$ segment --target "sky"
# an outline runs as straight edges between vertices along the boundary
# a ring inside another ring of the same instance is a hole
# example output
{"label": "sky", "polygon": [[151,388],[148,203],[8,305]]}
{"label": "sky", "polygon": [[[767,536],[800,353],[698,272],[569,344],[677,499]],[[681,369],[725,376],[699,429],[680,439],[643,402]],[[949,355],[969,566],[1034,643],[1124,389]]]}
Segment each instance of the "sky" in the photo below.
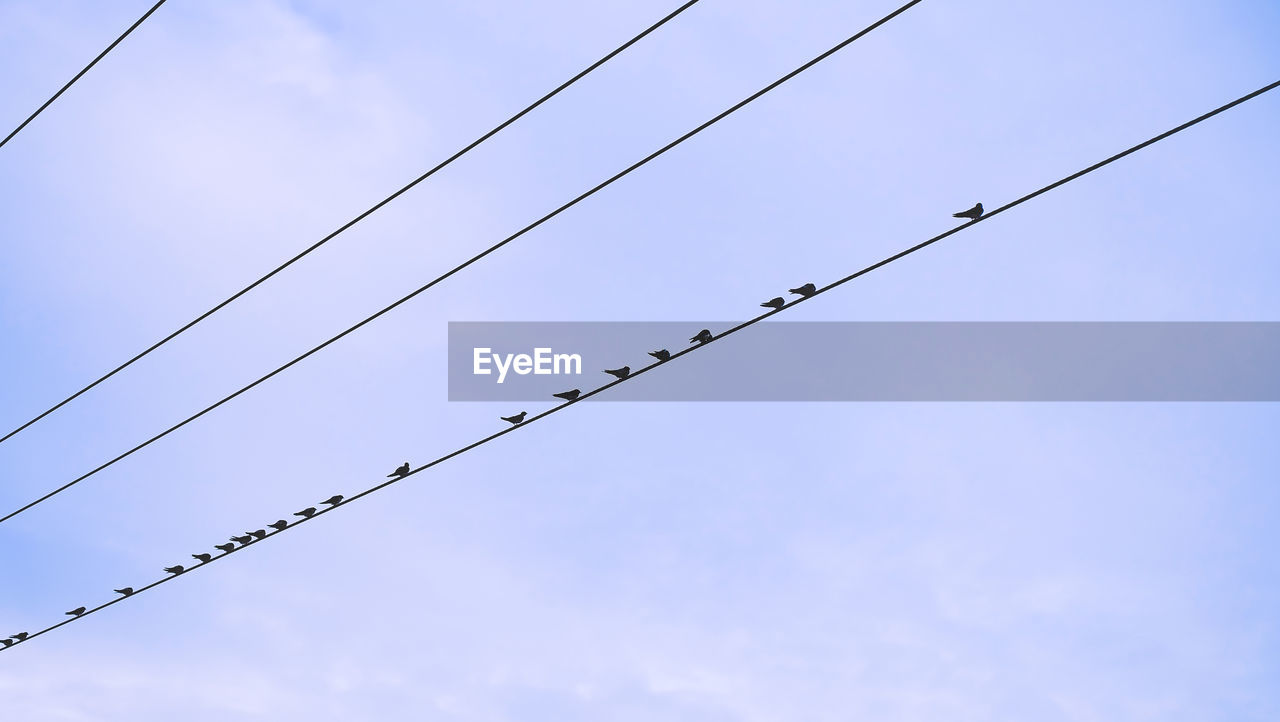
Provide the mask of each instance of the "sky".
{"label": "sky", "polygon": [[[721,720],[1271,720],[1280,716],[1280,494],[1279,407],[1258,403],[663,403],[581,404],[240,554],[0,654],[0,710],[13,720]],[[822,285],[952,227],[951,214],[981,200],[989,210],[1280,78],[1280,6],[1266,0],[1042,3],[929,0],[678,148],[300,365],[0,528],[0,634],[39,630],[226,539],[329,497],[370,487],[406,459],[418,465],[502,428],[505,405],[447,401],[446,329],[450,321],[688,321],[692,329],[754,316],[758,303],[809,280]],[[7,431],[176,328],[367,208],[675,8],[652,0],[462,3],[172,0],[0,152],[0,423]],[[705,0],[487,143],[228,308],[0,448],[0,506],[6,512],[74,478],[355,323],[642,157],[896,8],[894,1]],[[786,321],[1279,321],[1280,93],[1271,93],[784,314]],[[0,0],[0,127],[6,134],[151,5],[147,0]],[[750,371],[729,338],[704,350],[707,361]],[[646,349],[618,348],[620,362],[644,363]]]}

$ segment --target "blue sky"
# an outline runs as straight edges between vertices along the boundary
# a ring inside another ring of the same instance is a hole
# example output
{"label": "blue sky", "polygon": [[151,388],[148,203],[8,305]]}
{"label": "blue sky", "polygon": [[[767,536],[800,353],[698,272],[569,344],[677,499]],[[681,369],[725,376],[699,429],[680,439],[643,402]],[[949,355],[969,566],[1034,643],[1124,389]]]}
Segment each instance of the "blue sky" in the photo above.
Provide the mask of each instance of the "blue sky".
{"label": "blue sky", "polygon": [[[1276,563],[1280,409],[1266,404],[712,404],[584,404],[267,543],[0,656],[0,695],[10,719],[852,720],[1265,720],[1280,715],[1280,566]],[[225,539],[328,497],[369,487],[406,458],[418,464],[496,430],[507,407],[446,402],[445,344],[448,321],[740,319],[790,285],[833,280],[951,226],[951,211],[1006,202],[1278,78],[1280,9],[1270,2],[925,3],[685,145],[279,378],[0,528],[0,633],[39,629]],[[0,153],[0,422],[8,429],[175,328],[417,175],[677,6],[661,2],[425,3],[171,2]],[[626,166],[896,7],[893,2],[707,0],[464,159],[112,382],[0,447],[0,504],[11,509],[91,468],[336,333]],[[1280,97],[1273,93],[788,313],[792,320],[1278,320]],[[0,0],[0,120],[14,126],[150,3]],[[737,363],[730,341],[707,349],[708,362]]]}

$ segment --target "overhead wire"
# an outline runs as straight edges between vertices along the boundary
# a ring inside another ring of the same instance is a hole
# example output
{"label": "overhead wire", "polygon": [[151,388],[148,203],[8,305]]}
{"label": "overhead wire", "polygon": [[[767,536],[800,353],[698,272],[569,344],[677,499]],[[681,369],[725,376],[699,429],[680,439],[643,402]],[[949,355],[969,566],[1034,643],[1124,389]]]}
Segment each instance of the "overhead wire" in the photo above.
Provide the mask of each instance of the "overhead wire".
{"label": "overhead wire", "polygon": [[1278,80],[1156,136],[1025,195],[973,220],[969,221],[817,289],[813,293],[794,300],[712,336],[711,340],[691,346],[672,354],[668,359],[656,361],[631,373],[526,419],[521,423],[511,426],[410,470],[403,475],[380,483],[272,533],[185,570],[180,574],[162,578],[136,590],[130,595],[109,601],[30,635],[25,640],[6,649],[81,619],[174,579],[181,575],[216,562],[253,545],[313,520],[410,477],[477,448],[617,386],[778,314],[950,236],[970,228],[993,217],[1178,133],[1280,86]]}

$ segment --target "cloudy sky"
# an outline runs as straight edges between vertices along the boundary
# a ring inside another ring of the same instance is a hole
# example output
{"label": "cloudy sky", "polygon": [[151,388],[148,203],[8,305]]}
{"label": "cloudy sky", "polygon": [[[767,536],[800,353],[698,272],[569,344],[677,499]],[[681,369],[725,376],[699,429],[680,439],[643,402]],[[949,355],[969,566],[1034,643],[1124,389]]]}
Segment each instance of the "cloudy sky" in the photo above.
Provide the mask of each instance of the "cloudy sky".
{"label": "cloudy sky", "polygon": [[[222,562],[0,654],[0,717],[17,720],[429,719],[434,720],[1270,720],[1280,716],[1280,498],[1275,404],[833,403],[585,403]],[[39,630],[226,539],[329,497],[368,488],[406,458],[417,465],[501,428],[506,405],[446,401],[447,322],[458,321],[739,321],[790,285],[828,282],[951,227],[950,213],[982,200],[990,209],[1280,78],[1280,7],[1269,0],[1044,3],[929,0],[619,183],[277,378],[0,528],[0,634]],[[0,153],[0,424],[6,432],[314,242],[672,10],[677,0],[416,3],[398,0],[172,0]],[[248,296],[62,411],[0,445],[0,511],[7,512],[85,472],[351,325],[640,158],[897,7],[894,1],[705,0],[531,115]],[[1263,97],[783,315],[778,321],[1279,320],[1280,91]],[[9,131],[149,6],[149,0],[0,0],[0,133]],[[706,349],[704,362],[749,368],[729,340]],[[618,364],[642,365],[646,348],[618,348]]]}

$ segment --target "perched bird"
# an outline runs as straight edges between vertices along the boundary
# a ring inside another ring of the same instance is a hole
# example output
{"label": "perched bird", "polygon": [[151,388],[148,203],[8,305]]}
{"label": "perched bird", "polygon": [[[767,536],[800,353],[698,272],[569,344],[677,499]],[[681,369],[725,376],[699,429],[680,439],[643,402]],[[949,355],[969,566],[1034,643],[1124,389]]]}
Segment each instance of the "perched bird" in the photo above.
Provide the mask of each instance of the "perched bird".
{"label": "perched bird", "polygon": [[204,553],[190,555],[195,559],[203,563],[206,563],[212,560],[212,554]]}
{"label": "perched bird", "polygon": [[256,539],[261,540],[267,536],[267,532],[263,529],[259,529],[252,532],[247,532],[251,535]]}
{"label": "perched bird", "polygon": [[967,210],[953,214],[953,217],[974,220],[978,219],[983,215],[984,211],[983,205],[979,202],[973,207]]}
{"label": "perched bird", "polygon": [[85,613],[86,607],[82,606],[75,609],[65,613],[66,615],[73,616],[77,617]]}
{"label": "perched bird", "polygon": [[25,641],[29,636],[27,632],[21,632],[10,637],[10,638],[18,641],[19,642]]}
{"label": "perched bird", "polygon": [[690,343],[701,343],[705,344],[713,339],[713,335],[709,330],[705,329],[690,339]]}
{"label": "perched bird", "polygon": [[617,369],[609,370],[607,369],[603,372],[613,376],[619,379],[624,379],[628,377],[630,373],[630,369],[629,366],[624,366]]}
{"label": "perched bird", "polygon": [[528,412],[523,411],[518,414],[510,417],[500,417],[501,419],[510,423],[514,425],[517,425],[523,422]]}
{"label": "perched bird", "polygon": [[3,644],[6,649],[16,643],[9,639],[0,639],[0,644]]}
{"label": "perched bird", "polygon": [[165,572],[176,575],[184,572],[185,568],[181,565],[176,566],[163,568]]}
{"label": "perched bird", "polygon": [[117,593],[127,597],[134,593],[134,589],[131,587],[126,587],[122,589],[118,589],[112,590]]}
{"label": "perched bird", "polygon": [[797,288],[789,289],[789,292],[793,294],[800,295],[806,298],[815,294],[816,292],[816,286],[812,283],[807,283]]}
{"label": "perched bird", "polygon": [[288,521],[281,519],[267,526],[278,531],[282,530],[288,526]]}
{"label": "perched bird", "polygon": [[760,304],[760,306],[775,309],[781,309],[786,303],[784,297],[775,297],[775,298]]}
{"label": "perched bird", "polygon": [[247,533],[242,536],[234,536],[229,539],[232,541],[237,542],[241,544],[247,544],[253,541],[252,536]]}
{"label": "perched bird", "polygon": [[570,401],[577,399],[582,392],[578,389],[573,389],[568,391],[553,394],[554,397]]}
{"label": "perched bird", "polygon": [[341,503],[344,497],[343,495],[339,494],[332,496],[320,503],[335,506]]}
{"label": "perched bird", "polygon": [[228,553],[232,552],[236,548],[234,544],[222,544],[220,545],[215,545],[215,549]]}
{"label": "perched bird", "polygon": [[309,518],[313,516],[316,512],[316,507],[309,507],[293,515],[297,516]]}
{"label": "perched bird", "polygon": [[671,358],[670,352],[666,349],[660,349],[660,350],[649,352],[649,355],[655,358],[659,361],[665,362]]}
{"label": "perched bird", "polygon": [[410,470],[410,465],[407,461],[395,469],[392,474],[388,474],[388,478],[395,477],[402,477],[408,474]]}

